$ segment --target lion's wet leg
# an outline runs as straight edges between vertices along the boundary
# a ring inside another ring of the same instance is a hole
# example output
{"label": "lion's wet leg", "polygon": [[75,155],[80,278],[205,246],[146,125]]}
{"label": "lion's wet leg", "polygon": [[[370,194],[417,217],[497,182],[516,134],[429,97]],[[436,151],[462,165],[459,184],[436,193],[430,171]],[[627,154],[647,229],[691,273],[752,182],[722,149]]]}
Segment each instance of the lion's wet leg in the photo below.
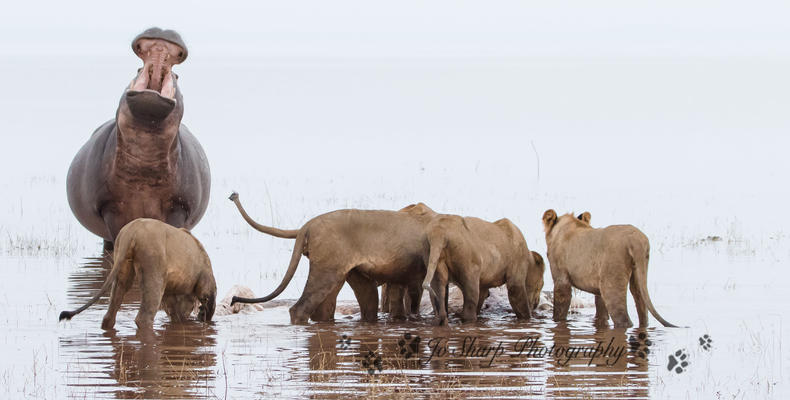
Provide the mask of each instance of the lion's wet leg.
{"label": "lion's wet leg", "polygon": [[355,269],[350,272],[347,278],[347,281],[354,292],[358,302],[362,321],[369,322],[376,322],[378,318],[378,294],[376,282],[366,277]]}
{"label": "lion's wet leg", "polygon": [[164,281],[164,277],[154,273],[142,271],[140,278],[141,300],[140,306],[135,322],[139,330],[153,330],[153,324],[155,316],[160,307],[164,292],[165,286]]}
{"label": "lion's wet leg", "polygon": [[601,288],[601,296],[612,320],[613,320],[615,328],[629,328],[633,326],[627,311],[627,280],[623,281],[617,279],[612,281],[604,282]]}
{"label": "lion's wet leg", "polygon": [[445,286],[445,287],[444,294],[445,292],[444,299],[444,308],[445,312],[449,313],[449,279],[448,282]]}
{"label": "lion's wet leg", "polygon": [[594,325],[600,328],[604,328],[609,326],[608,319],[609,321],[609,313],[607,309],[604,301],[601,295],[596,295],[595,298],[596,313],[594,321]]}
{"label": "lion's wet leg", "polygon": [[315,322],[329,322],[334,320],[334,316],[336,309],[337,298],[338,294],[342,288],[342,283],[335,288],[317,308],[313,312],[310,317],[311,320]]}
{"label": "lion's wet leg", "polygon": [[462,318],[465,323],[469,323],[477,321],[477,315],[480,287],[480,282],[479,273],[469,274],[460,277],[458,284],[463,294],[463,305]]}
{"label": "lion's wet leg", "polygon": [[128,266],[119,266],[120,269],[117,274],[116,279],[112,286],[109,304],[107,311],[104,316],[102,321],[101,328],[105,330],[110,330],[114,327],[117,313],[123,302],[123,299],[126,293],[133,283],[134,277],[134,272],[130,265]]}
{"label": "lion's wet leg", "polygon": [[482,309],[483,306],[486,299],[490,296],[490,292],[488,288],[487,288],[480,290],[477,310],[478,314],[479,314]]}
{"label": "lion's wet leg", "polygon": [[509,276],[506,284],[508,292],[508,297],[512,308],[518,319],[531,319],[531,310],[525,282],[526,276],[526,269],[525,267],[523,275],[514,274]]}
{"label": "lion's wet leg", "polygon": [[311,262],[309,275],[302,295],[298,301],[289,310],[292,324],[306,324],[310,316],[321,303],[334,291],[345,282],[346,275],[343,267],[329,267],[316,265],[315,263]]}
{"label": "lion's wet leg", "polygon": [[207,322],[212,320],[216,306],[216,283],[214,279],[213,273],[204,272],[199,280],[197,287],[196,285],[195,295],[200,304],[198,312],[198,320],[201,321]]}
{"label": "lion's wet leg", "polygon": [[570,306],[572,291],[570,282],[566,280],[555,280],[554,284],[553,301],[553,320],[557,322],[566,320]]}
{"label": "lion's wet leg", "polygon": [[420,315],[420,305],[423,293],[423,289],[421,283],[415,280],[407,286],[406,296],[404,297],[406,310],[408,311],[410,315]]}
{"label": "lion's wet leg", "polygon": [[636,281],[636,275],[632,274],[630,281],[630,290],[634,299],[635,305],[637,310],[639,322],[639,328],[647,328],[649,323],[648,316],[647,304],[643,301],[642,294]]}
{"label": "lion's wet leg", "polygon": [[380,302],[381,312],[389,313],[389,302],[390,296],[391,284],[386,283],[381,286],[381,297]]}
{"label": "lion's wet leg", "polygon": [[436,294],[436,299],[430,296],[436,320],[436,324],[440,326],[446,326],[448,323],[448,316],[447,303],[448,291],[447,293],[449,275],[446,268],[438,268],[432,280],[431,285],[432,288]]}
{"label": "lion's wet leg", "polygon": [[393,320],[401,320],[406,319],[406,314],[404,302],[404,296],[406,289],[405,285],[399,284],[389,284],[389,308],[390,318]]}

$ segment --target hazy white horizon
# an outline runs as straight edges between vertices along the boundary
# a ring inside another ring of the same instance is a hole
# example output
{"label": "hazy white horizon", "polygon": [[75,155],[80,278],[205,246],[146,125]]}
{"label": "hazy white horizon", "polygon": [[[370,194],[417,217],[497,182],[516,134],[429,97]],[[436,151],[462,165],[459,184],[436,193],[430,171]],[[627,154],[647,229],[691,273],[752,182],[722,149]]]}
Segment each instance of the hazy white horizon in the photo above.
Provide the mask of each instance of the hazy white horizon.
{"label": "hazy white horizon", "polygon": [[[752,232],[781,229],[790,219],[781,208],[788,203],[786,151],[790,129],[790,29],[787,3],[675,2],[640,7],[625,2],[544,4],[451,2],[381,4],[316,2],[248,3],[221,8],[215,4],[139,3],[122,11],[98,1],[82,6],[79,14],[72,5],[54,3],[39,7],[19,3],[0,16],[0,67],[4,90],[0,97],[0,119],[3,123],[0,165],[9,186],[35,175],[63,183],[70,160],[92,131],[115,113],[120,95],[140,64],[129,48],[132,37],[152,25],[179,30],[190,50],[189,58],[176,68],[185,103],[184,122],[200,140],[210,160],[214,183],[207,221],[215,208],[227,212],[226,193],[235,188],[248,198],[263,199],[282,214],[283,222],[295,227],[316,214],[342,205],[364,208],[400,208],[404,202],[425,201],[440,210],[496,218],[506,216],[518,221],[527,235],[540,242],[539,215],[547,206],[563,211],[590,209],[598,222],[640,222],[637,216],[675,218],[678,226],[712,226],[722,218],[738,218]],[[46,195],[56,204],[67,204],[63,191]],[[81,232],[75,219],[66,216],[73,231]]]}

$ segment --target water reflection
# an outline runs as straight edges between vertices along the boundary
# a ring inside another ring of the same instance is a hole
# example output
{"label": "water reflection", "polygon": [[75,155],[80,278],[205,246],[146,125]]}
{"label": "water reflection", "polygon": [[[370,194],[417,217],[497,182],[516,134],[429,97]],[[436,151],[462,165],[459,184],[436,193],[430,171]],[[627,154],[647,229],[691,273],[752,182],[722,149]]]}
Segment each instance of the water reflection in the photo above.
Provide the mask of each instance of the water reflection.
{"label": "water reflection", "polygon": [[[88,310],[74,319],[70,327],[64,330],[59,341],[61,358],[65,365],[67,381],[71,394],[89,393],[93,396],[115,398],[179,398],[204,397],[213,393],[216,379],[215,372],[217,365],[216,342],[217,332],[214,325],[193,321],[170,323],[166,317],[156,319],[162,323],[157,324],[153,334],[138,333],[132,321],[140,300],[139,291],[136,284],[124,297],[124,305],[119,313],[118,331],[104,331],[100,329],[101,316],[106,310],[107,296]],[[111,261],[106,257],[94,257],[88,259],[69,276],[69,304],[82,304],[98,291],[109,272]]]}
{"label": "water reflection", "polygon": [[[456,394],[470,394],[496,396],[538,396],[549,392],[561,397],[583,395],[612,398],[649,398],[648,362],[638,356],[628,341],[630,333],[624,330],[594,329],[591,324],[576,328],[544,320],[527,324],[511,321],[490,321],[486,323],[445,328],[409,323],[373,326],[348,324],[342,325],[321,324],[308,327],[300,331],[304,345],[293,349],[288,360],[292,379],[304,379],[309,385],[304,387],[305,394],[357,394],[375,389],[377,394],[397,394],[409,389],[411,394],[452,392]],[[364,361],[370,361],[371,356],[380,357],[382,369],[370,368]],[[307,371],[303,370],[304,360],[308,360]],[[412,355],[410,345],[416,343],[415,351]]]}
{"label": "water reflection", "polygon": [[575,396],[581,394],[590,397],[623,398],[649,398],[649,383],[647,358],[639,356],[628,340],[629,336],[625,329],[594,328],[590,329],[573,329],[563,322],[549,329],[555,352],[554,357],[548,357],[547,373],[552,377],[547,382],[547,391],[556,396]]}
{"label": "water reflection", "polygon": [[[155,337],[149,342],[138,337],[133,320],[139,300],[139,290],[132,290],[119,314],[117,332],[103,332],[99,327],[107,299],[75,318],[60,336],[60,355],[70,395],[112,398],[170,398],[225,397],[231,398],[290,397],[399,396],[411,397],[426,396],[541,397],[549,395],[561,397],[649,398],[649,367],[646,358],[641,357],[629,339],[642,331],[641,343],[662,341],[661,331],[649,330],[595,329],[592,324],[592,315],[576,315],[566,323],[555,324],[549,317],[522,323],[508,314],[489,313],[474,324],[439,327],[430,324],[430,320],[391,322],[382,317],[379,323],[342,320],[305,326],[272,323],[287,320],[287,307],[273,307],[255,314],[222,316],[209,325],[197,322],[171,323],[161,312],[155,323]],[[87,300],[102,284],[109,267],[107,259],[91,258],[69,276],[69,303],[76,305]]]}
{"label": "water reflection", "polygon": [[68,374],[68,386],[75,388],[85,388],[87,393],[95,393],[117,398],[176,398],[201,397],[214,391],[215,373],[217,358],[214,350],[216,330],[209,324],[190,322],[186,323],[165,323],[157,332],[154,341],[140,340],[136,334],[126,335],[111,331],[60,339],[61,356],[70,361],[70,367],[77,367]]}

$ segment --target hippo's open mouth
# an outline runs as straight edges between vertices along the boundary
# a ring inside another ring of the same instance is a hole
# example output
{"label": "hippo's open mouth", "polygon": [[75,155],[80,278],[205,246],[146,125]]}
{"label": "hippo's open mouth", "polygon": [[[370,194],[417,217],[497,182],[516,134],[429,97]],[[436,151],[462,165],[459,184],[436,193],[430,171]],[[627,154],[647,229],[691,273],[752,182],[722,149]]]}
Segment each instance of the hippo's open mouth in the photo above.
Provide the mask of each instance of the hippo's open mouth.
{"label": "hippo's open mouth", "polygon": [[171,72],[172,66],[181,62],[185,57],[185,52],[183,48],[177,44],[161,39],[140,38],[134,45],[134,51],[144,62],[143,68],[139,70],[137,76],[130,85],[129,90],[139,92],[149,90],[155,92],[161,96],[170,99],[175,99],[176,87],[174,79],[178,78]]}
{"label": "hippo's open mouth", "polygon": [[155,37],[144,37],[136,39],[133,43],[133,50],[144,62],[143,68],[139,69],[137,75],[132,81],[126,93],[126,99],[133,114],[139,118],[159,120],[166,117],[174,108],[176,104],[176,84],[177,76],[172,71],[173,65],[180,63],[186,58],[186,50],[180,45],[168,40]]}

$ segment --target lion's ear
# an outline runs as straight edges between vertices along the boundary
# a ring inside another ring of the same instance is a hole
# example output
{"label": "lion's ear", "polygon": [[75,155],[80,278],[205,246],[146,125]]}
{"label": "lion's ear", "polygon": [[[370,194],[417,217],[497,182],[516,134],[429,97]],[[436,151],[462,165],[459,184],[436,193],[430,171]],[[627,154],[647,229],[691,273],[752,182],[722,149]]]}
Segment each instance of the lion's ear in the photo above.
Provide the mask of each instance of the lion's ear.
{"label": "lion's ear", "polygon": [[422,207],[422,203],[418,203],[416,204],[412,204],[405,207],[400,210],[401,212],[405,212],[414,215],[421,215],[425,213],[424,209]]}
{"label": "lion's ear", "polygon": [[588,224],[590,224],[591,216],[590,212],[586,212],[586,211],[582,213],[576,218]]}
{"label": "lion's ear", "polygon": [[536,265],[539,266],[544,266],[544,260],[542,256],[538,253],[534,251],[531,252]]}
{"label": "lion's ear", "polygon": [[544,229],[547,234],[555,224],[557,220],[557,216],[556,212],[552,209],[548,209],[543,215],[542,220],[544,225]]}
{"label": "lion's ear", "polygon": [[406,206],[399,210],[401,212],[409,212],[417,206],[415,204],[411,204],[407,206]]}

